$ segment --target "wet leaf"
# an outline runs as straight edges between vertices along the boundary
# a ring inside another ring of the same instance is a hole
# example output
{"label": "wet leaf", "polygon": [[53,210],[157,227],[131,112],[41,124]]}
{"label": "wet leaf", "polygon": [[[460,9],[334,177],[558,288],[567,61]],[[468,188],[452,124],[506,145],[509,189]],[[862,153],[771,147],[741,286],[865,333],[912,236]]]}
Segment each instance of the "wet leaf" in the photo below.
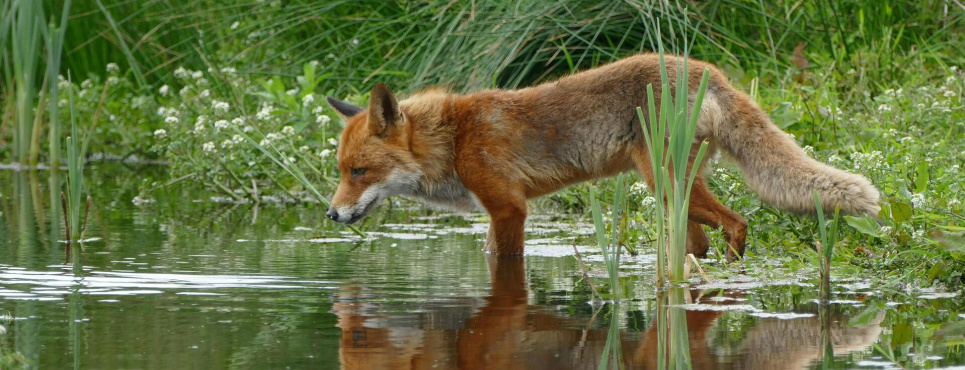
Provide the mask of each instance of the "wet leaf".
{"label": "wet leaf", "polygon": [[965,321],[957,321],[955,322],[950,322],[946,323],[939,329],[934,333],[934,337],[938,339],[942,339],[961,338],[965,337]]}
{"label": "wet leaf", "polygon": [[881,314],[882,311],[879,306],[875,305],[866,308],[859,314],[853,317],[848,320],[848,327],[863,327],[873,323],[876,321],[880,322]]}
{"label": "wet leaf", "polygon": [[898,348],[903,345],[911,343],[913,339],[914,333],[914,329],[910,323],[899,323],[894,325],[891,341],[891,348]]}
{"label": "wet leaf", "polygon": [[928,280],[933,280],[937,278],[940,273],[944,270],[944,264],[940,262],[938,262],[930,268],[927,274],[928,278]]}
{"label": "wet leaf", "polygon": [[870,216],[857,217],[851,216],[843,216],[847,223],[858,231],[864,234],[876,237],[882,237],[881,230],[876,221]]}

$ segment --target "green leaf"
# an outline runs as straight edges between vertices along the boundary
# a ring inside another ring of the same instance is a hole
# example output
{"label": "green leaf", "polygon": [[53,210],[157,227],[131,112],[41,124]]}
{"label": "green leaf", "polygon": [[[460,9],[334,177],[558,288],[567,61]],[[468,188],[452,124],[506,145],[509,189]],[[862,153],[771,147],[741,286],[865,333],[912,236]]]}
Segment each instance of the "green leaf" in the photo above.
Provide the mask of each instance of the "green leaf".
{"label": "green leaf", "polygon": [[926,161],[921,161],[918,166],[915,181],[915,188],[917,193],[923,193],[927,188],[929,180],[928,165]]}
{"label": "green leaf", "polygon": [[965,252],[965,233],[961,232],[957,233],[953,233],[941,231],[936,231],[931,234],[931,236],[934,240],[938,241],[943,248],[949,251],[961,252]]}
{"label": "green leaf", "polygon": [[899,223],[910,219],[912,215],[912,205],[904,202],[895,201],[891,203],[892,219],[897,223]]}
{"label": "green leaf", "polygon": [[864,309],[862,312],[848,320],[848,327],[862,327],[867,326],[872,323],[880,320],[880,316],[882,312],[881,308],[875,304]]}
{"label": "green leaf", "polygon": [[883,236],[880,228],[876,220],[869,216],[858,217],[850,216],[844,216],[844,218],[849,225],[861,233],[875,237],[879,237]]}

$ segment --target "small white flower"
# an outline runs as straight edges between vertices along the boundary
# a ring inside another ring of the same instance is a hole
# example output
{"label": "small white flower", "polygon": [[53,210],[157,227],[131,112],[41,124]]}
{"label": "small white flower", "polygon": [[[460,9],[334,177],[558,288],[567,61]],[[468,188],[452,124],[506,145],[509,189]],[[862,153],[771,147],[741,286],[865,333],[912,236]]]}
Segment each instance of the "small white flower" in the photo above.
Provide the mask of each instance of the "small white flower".
{"label": "small white flower", "polygon": [[250,126],[246,126],[243,128],[243,132],[245,133],[249,133],[255,130],[254,129],[254,128]]}
{"label": "small white flower", "polygon": [[237,73],[237,72],[236,68],[232,67],[225,67],[221,69],[221,72],[227,74],[233,74]]}
{"label": "small white flower", "polygon": [[244,124],[244,120],[240,117],[235,117],[237,118],[232,119],[231,123],[235,125],[240,126]]}
{"label": "small white flower", "polygon": [[318,156],[323,159],[327,157],[331,154],[331,150],[327,149],[324,149],[318,153]]}
{"label": "small white flower", "polygon": [[853,69],[849,69],[846,73],[848,75],[854,75],[856,72],[856,70],[852,68]]}
{"label": "small white flower", "polygon": [[656,204],[656,200],[652,195],[648,195],[643,198],[641,205],[648,208],[653,206]]}
{"label": "small white flower", "polygon": [[231,30],[236,30],[240,25],[240,21],[236,21],[232,23],[230,27]]}
{"label": "small white flower", "polygon": [[88,79],[85,79],[81,84],[81,88],[84,89],[88,89],[92,87],[93,85],[92,80]]}
{"label": "small white flower", "polygon": [[330,145],[335,146],[337,146],[338,142],[333,138],[329,138],[327,141]]}
{"label": "small white flower", "polygon": [[285,92],[289,95],[293,96],[297,94],[298,94],[299,90],[298,88],[294,88],[289,90],[288,90]]}
{"label": "small white flower", "polygon": [[808,145],[807,145],[803,147],[803,149],[807,155],[813,155],[815,151],[815,150],[812,146]]}
{"label": "small white flower", "polygon": [[192,71],[191,74],[192,78],[197,79],[201,79],[204,75],[202,71]]}
{"label": "small white flower", "polygon": [[185,86],[179,91],[179,95],[182,97],[186,97],[190,91],[190,86]]}
{"label": "small white flower", "polygon": [[120,81],[119,77],[115,76],[109,76],[106,82],[108,86],[112,86],[116,85],[120,83]]}
{"label": "small white flower", "polygon": [[270,118],[272,110],[274,109],[272,105],[268,104],[266,104],[262,106],[262,107],[256,114],[256,118],[259,120],[267,120]]}
{"label": "small white flower", "polygon": [[214,143],[210,141],[205,143],[202,146],[203,151],[207,153],[212,153],[216,152],[216,148]]}
{"label": "small white flower", "polygon": [[58,88],[64,90],[68,89],[71,86],[69,81],[65,79],[62,75],[58,75]]}
{"label": "small white flower", "polygon": [[788,135],[791,140],[795,140],[795,135],[791,133],[788,134]]}
{"label": "small white flower", "polygon": [[235,143],[232,140],[228,139],[229,140],[224,140],[220,145],[221,148],[224,149],[228,149],[232,148]]}
{"label": "small white flower", "polygon": [[109,117],[109,121],[115,121],[116,117],[114,114],[110,114]]}
{"label": "small white flower", "polygon": [[314,94],[309,93],[302,98],[302,102],[304,107],[307,108],[314,102]]}
{"label": "small white flower", "polygon": [[916,230],[912,232],[912,238],[917,241],[923,241],[924,239],[924,231],[922,230]]}
{"label": "small white flower", "polygon": [[311,149],[307,146],[302,146],[297,149],[301,152],[307,152]]}
{"label": "small white flower", "polygon": [[353,45],[359,45],[360,41],[357,39],[353,39],[352,42]]}
{"label": "small white flower", "polygon": [[210,90],[208,89],[204,89],[206,90],[202,90],[199,94],[199,97],[204,98],[206,98],[210,96]]}
{"label": "small white flower", "polygon": [[886,235],[890,234],[892,230],[892,227],[888,226],[881,226],[881,228],[879,230],[880,233]]}
{"label": "small white flower", "polygon": [[958,67],[953,65],[954,66],[950,66],[949,68],[951,72],[957,72],[959,68]]}
{"label": "small white flower", "polygon": [[290,164],[292,164],[296,162],[296,158],[294,157],[288,157],[287,159],[287,163]]}
{"label": "small white flower", "polygon": [[291,136],[295,134],[295,131],[293,127],[291,126],[284,126],[282,129],[282,134],[289,136]]}
{"label": "small white flower", "polygon": [[229,122],[226,120],[219,120],[214,123],[215,128],[220,131],[221,129],[225,129],[229,127]]}
{"label": "small white flower", "polygon": [[889,112],[892,110],[890,106],[885,104],[882,104],[878,106],[877,109],[879,112]]}
{"label": "small white flower", "polygon": [[328,124],[331,120],[332,119],[328,116],[324,115],[318,115],[316,118],[316,123],[321,125],[323,126]]}
{"label": "small white flower", "polygon": [[167,135],[167,133],[165,129],[159,129],[154,131],[154,136],[159,139],[165,138]]}
{"label": "small white flower", "polygon": [[265,136],[265,137],[269,142],[274,141],[276,141],[282,138],[282,135],[281,135],[277,133],[270,133]]}
{"label": "small white flower", "polygon": [[159,88],[159,92],[161,96],[168,96],[168,95],[170,91],[170,87],[168,85],[164,85]]}
{"label": "small white flower", "polygon": [[170,116],[166,117],[164,122],[167,124],[175,124],[179,123],[179,118],[175,116]]}
{"label": "small white flower", "polygon": [[925,198],[924,194],[920,193],[915,193],[914,195],[913,193],[911,200],[915,208],[919,208],[923,206],[925,203]]}
{"label": "small white flower", "polygon": [[267,138],[265,138],[260,141],[259,140],[259,145],[263,147],[269,146],[270,142]]}
{"label": "small white flower", "polygon": [[946,90],[943,94],[944,97],[953,97],[957,96],[957,93],[953,91],[949,90]]}
{"label": "small white flower", "polygon": [[196,85],[200,87],[204,87],[208,85],[208,80],[205,78],[200,78],[196,80]]}
{"label": "small white flower", "polygon": [[319,115],[323,112],[323,107],[321,106],[317,106],[312,110],[312,114]]}
{"label": "small white flower", "polygon": [[223,113],[227,113],[230,108],[229,103],[216,100],[212,100],[212,106],[216,111],[220,111]]}
{"label": "small white flower", "polygon": [[115,74],[119,73],[120,70],[118,65],[117,64],[112,62],[113,63],[109,63],[106,65],[106,69],[109,74]]}
{"label": "small white flower", "polygon": [[232,138],[232,141],[237,144],[242,142],[243,140],[244,142],[244,137],[240,136],[242,135],[235,134]]}
{"label": "small white flower", "polygon": [[181,79],[185,79],[190,76],[190,74],[183,66],[179,66],[174,72],[174,76],[177,78]]}

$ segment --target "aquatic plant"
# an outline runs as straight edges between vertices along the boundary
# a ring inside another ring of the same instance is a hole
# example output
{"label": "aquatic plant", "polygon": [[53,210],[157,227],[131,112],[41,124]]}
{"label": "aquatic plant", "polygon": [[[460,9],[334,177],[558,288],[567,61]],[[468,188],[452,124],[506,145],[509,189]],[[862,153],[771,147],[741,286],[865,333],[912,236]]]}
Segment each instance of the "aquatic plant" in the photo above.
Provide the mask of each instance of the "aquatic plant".
{"label": "aquatic plant", "polygon": [[[70,135],[66,139],[68,171],[66,195],[61,192],[61,197],[65,221],[66,244],[65,251],[65,263],[69,263],[72,252],[78,262],[81,248],[79,243],[83,238],[83,234],[86,228],[86,219],[90,206],[90,199],[88,196],[84,213],[83,224],[81,217],[81,203],[83,196],[83,175],[86,157],[86,140],[82,140],[78,133],[76,119],[73,108],[73,90],[68,90],[68,99],[71,111],[71,128]],[[67,81],[72,81],[69,73]],[[79,267],[79,262],[74,264]]]}
{"label": "aquatic plant", "polygon": [[830,282],[831,262],[834,246],[837,243],[840,208],[835,206],[834,219],[827,223],[817,190],[814,190],[813,193],[816,204],[816,209],[820,239],[817,250],[819,258],[819,299],[823,304],[830,300]]}

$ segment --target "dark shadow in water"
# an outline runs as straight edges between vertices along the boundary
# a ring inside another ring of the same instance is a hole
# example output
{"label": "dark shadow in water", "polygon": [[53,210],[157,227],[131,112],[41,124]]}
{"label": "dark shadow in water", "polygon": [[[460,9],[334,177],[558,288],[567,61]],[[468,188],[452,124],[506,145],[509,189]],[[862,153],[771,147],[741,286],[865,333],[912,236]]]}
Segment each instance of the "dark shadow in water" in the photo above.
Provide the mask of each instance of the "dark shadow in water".
{"label": "dark shadow in water", "polygon": [[[607,329],[593,327],[588,318],[572,317],[549,306],[530,305],[523,259],[488,257],[492,285],[491,294],[483,299],[465,297],[426,307],[422,313],[386,312],[378,302],[385,300],[377,292],[357,287],[344,287],[333,298],[341,335],[340,361],[344,369],[460,368],[529,369],[555,368],[562,369],[597,368],[607,337]],[[722,310],[688,310],[686,314],[692,363],[694,369],[788,369],[805,367],[820,360],[822,326],[818,316],[792,319],[761,318],[735,343],[722,344],[712,338],[718,319],[727,314],[726,307],[716,307]],[[847,318],[831,313],[829,335],[835,354],[865,349],[878,339],[883,314],[867,326],[848,327]],[[645,333],[623,331],[620,336],[626,368],[656,369],[657,330],[652,321]],[[704,307],[732,305],[741,301],[721,298],[740,298],[741,294],[728,292],[699,296],[699,290],[691,292]]]}

